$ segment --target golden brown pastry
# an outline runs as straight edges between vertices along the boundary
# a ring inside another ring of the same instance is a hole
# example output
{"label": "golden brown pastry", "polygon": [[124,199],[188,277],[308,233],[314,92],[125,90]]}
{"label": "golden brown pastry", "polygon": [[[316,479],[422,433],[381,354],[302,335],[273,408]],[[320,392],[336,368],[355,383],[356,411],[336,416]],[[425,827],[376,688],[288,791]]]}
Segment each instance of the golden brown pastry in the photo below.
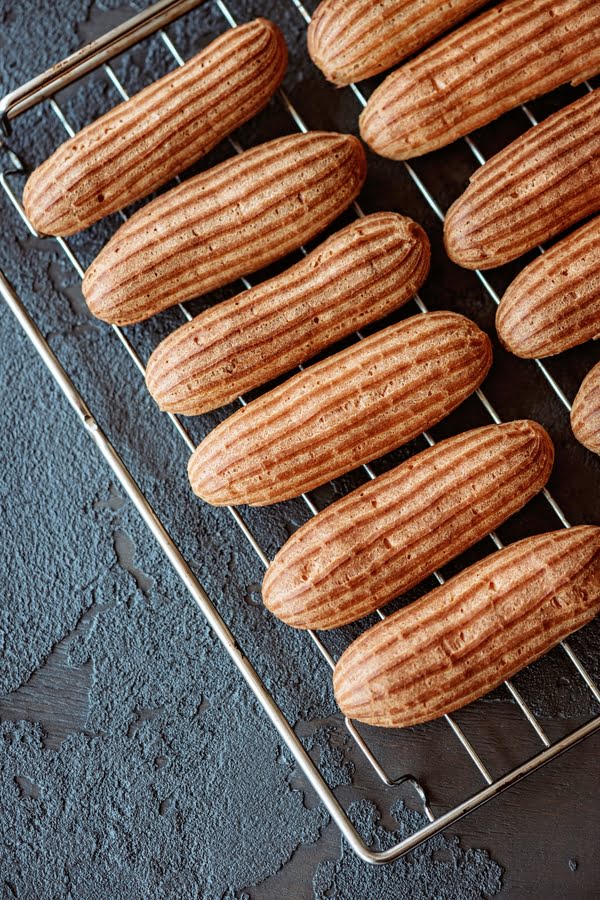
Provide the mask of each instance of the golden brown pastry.
{"label": "golden brown pastry", "polygon": [[539,125],[529,130],[489,160],[474,173],[466,190],[451,206],[444,225],[444,239],[447,253],[454,262],[469,269],[488,269],[514,259],[583,218],[600,209],[600,90],[596,90],[554,114]]}
{"label": "golden brown pastry", "polygon": [[322,0],[313,15],[307,34],[308,51],[313,61],[321,70],[327,79],[337,85],[344,85],[373,76],[393,66],[422,47],[485,4],[488,0],[447,0],[441,4],[438,0],[380,0],[376,4],[369,0]]}
{"label": "golden brown pastry", "polygon": [[288,270],[204,312],[162,341],[148,360],[146,375],[147,388],[162,409],[189,415],[197,414],[222,406],[249,390],[290,370],[341,338],[386,315],[406,302],[422,284],[429,270],[430,248],[426,233],[414,221],[394,213],[382,212],[361,218],[331,237]]}
{"label": "golden brown pastry", "polygon": [[511,284],[504,295],[497,311],[496,324],[499,338],[505,347],[518,356],[528,358],[551,356],[594,338],[600,337],[600,218],[596,218],[555,245],[528,265]]}
{"label": "golden brown pastry", "polygon": [[553,444],[544,429],[535,422],[525,420],[480,428],[449,438],[417,455],[324,509],[295,532],[279,551],[267,571],[263,584],[263,601],[268,609],[289,625],[301,628],[328,629],[356,620],[386,605],[491,532],[543,488],[550,475],[554,457]]}
{"label": "golden brown pastry", "polygon": [[594,453],[600,454],[600,363],[598,363],[588,374],[582,383],[574,401],[571,413],[571,423],[574,434],[578,441]]}
{"label": "golden brown pastry", "polygon": [[486,335],[471,321],[453,312],[436,312],[416,316],[389,327],[299,373],[226,419],[200,443],[189,461],[188,472],[194,493],[213,505],[239,504],[266,505],[297,496],[396,448],[442,419],[480,385],[491,364],[491,345]]}
{"label": "golden brown pastry", "polygon": [[321,231],[356,198],[367,174],[364,149],[356,137],[327,132],[310,132],[280,138],[248,150],[190,179],[149,203],[121,226],[88,269],[83,282],[83,292],[92,313],[105,321],[122,325],[141,321],[171,306],[224,285],[244,274],[251,273],[282,257]]}
{"label": "golden brown pastry", "polygon": [[388,727],[404,727],[434,719],[466,705],[485,694],[548,651],[561,640],[590,621],[600,611],[600,527],[582,526],[526,538],[478,562],[419,600],[403,608],[361,635],[341,656],[334,671],[334,694],[344,715],[369,724]]}
{"label": "golden brown pastry", "polygon": [[202,157],[226,136],[262,109],[280,84],[287,66],[287,48],[282,34],[272,22],[261,18],[229,30],[178,69],[166,75],[131,98],[115,107],[61,145],[27,180],[23,201],[27,215],[39,232],[54,235],[70,235],[147,195]]}
{"label": "golden brown pastry", "polygon": [[600,4],[595,0],[508,0],[460,27],[393,73],[372,94],[360,118],[361,137],[378,154],[395,159],[408,159],[442,147],[497,118],[503,113],[566,82],[577,84],[600,71]]}

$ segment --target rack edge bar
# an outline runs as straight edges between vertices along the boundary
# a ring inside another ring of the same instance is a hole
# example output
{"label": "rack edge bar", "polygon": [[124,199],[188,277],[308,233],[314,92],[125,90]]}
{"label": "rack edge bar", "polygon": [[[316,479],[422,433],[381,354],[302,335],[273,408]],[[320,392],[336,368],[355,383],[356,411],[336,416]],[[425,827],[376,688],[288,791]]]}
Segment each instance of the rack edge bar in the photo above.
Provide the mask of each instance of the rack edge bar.
{"label": "rack edge bar", "polygon": [[352,847],[364,860],[369,861],[372,854],[352,825],[343,809],[327,785],[282,712],[267,690],[255,669],[239,648],[230,630],[192,571],[125,464],[93,416],[89,408],[1,270],[0,271],[0,293],[36,351],[119,481],[145,523],[240,672],[299,764],[311,784]]}
{"label": "rack edge bar", "polygon": [[9,121],[73,82],[138,42],[201,4],[205,0],[159,0],[146,9],[73,53],[47,70],[5,96],[0,101],[0,120],[5,134],[9,133]]}
{"label": "rack edge bar", "polygon": [[[386,851],[374,852],[367,847],[308,755],[278,706],[265,687],[249,660],[244,656],[231,632],[191,570],[142,491],[91,413],[88,407],[26,310],[23,304],[0,271],[0,292],[46,366],[127,493],[150,530],[276,728],[353,850],[367,863],[383,864],[392,862],[484,804],[584,739],[600,730],[600,715],[465,800]],[[9,121],[135,44],[201,4],[204,0],[159,0],[150,7],[71,55],[0,100],[0,123],[8,133]],[[294,6],[301,8],[297,0],[291,0]]]}
{"label": "rack edge bar", "polygon": [[197,579],[131,474],[93,416],[90,410],[9,282],[0,269],[0,293],[38,354],[118,479],[140,515],[211,626],[241,674],[301,767],[305,775],[353,850],[364,861],[371,864],[386,864],[396,860],[546,764],[589,736],[600,731],[600,714],[549,748],[536,755],[386,851],[371,851],[361,838],[274,700],[269,693],[252,665],[239,648],[231,632]]}

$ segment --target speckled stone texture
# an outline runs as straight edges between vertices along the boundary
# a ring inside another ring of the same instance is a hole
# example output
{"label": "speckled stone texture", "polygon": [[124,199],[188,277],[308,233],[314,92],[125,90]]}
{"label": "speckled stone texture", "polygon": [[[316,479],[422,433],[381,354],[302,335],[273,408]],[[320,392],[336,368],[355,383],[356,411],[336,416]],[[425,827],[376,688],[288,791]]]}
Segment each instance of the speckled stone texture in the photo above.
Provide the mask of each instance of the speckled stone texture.
{"label": "speckled stone texture", "polygon": [[[316,870],[313,882],[315,900],[324,900],[329,897],[369,896],[384,900],[426,900],[432,897],[460,897],[468,900],[497,894],[501,887],[501,870],[496,866],[490,866],[487,854],[479,850],[461,850],[458,839],[439,835],[396,864],[391,875],[385,868],[377,868],[373,874],[365,877],[364,870],[356,856],[343,845],[340,860],[322,862]],[[390,831],[380,824],[380,816],[375,806],[367,800],[352,803],[348,811],[350,817],[363,838],[379,850],[385,850],[421,826],[422,818],[418,813],[408,810],[400,800],[391,807],[391,815],[396,823]]]}
{"label": "speckled stone texture", "polygon": [[[600,887],[594,844],[598,766],[592,741],[459,826],[464,842],[445,836],[392,867],[371,870],[346,849],[269,724],[3,303],[0,307],[0,520],[2,528],[0,623],[0,885],[6,898],[289,897],[480,897],[504,889],[507,896],[597,896]],[[336,790],[364,835],[383,848],[424,821],[410,788],[383,789],[346,735],[334,705],[328,671],[310,640],[278,623],[261,607],[261,565],[226,512],[193,501],[185,477],[186,447],[147,394],[142,379],[109,328],[89,317],[77,276],[54,241],[31,238],[0,191],[0,264],[279,703]],[[0,0],[0,94],[12,88],[143,6],[81,0]],[[534,416],[549,429],[558,450],[551,488],[572,522],[599,522],[600,465],[571,437],[567,415],[531,362],[510,357],[495,343],[496,362],[484,389],[504,418]],[[471,316],[493,337],[494,306],[473,274],[459,270],[443,256],[440,226],[401,166],[370,155],[368,181],[360,201],[366,211],[393,209],[413,217],[429,231],[433,247],[432,273],[421,295],[433,309],[450,308]],[[331,88],[305,57],[305,25],[290,1],[231,0],[228,5],[241,22],[259,13],[271,15],[287,35],[291,62],[284,86],[309,126],[356,132],[358,106],[350,91]],[[424,783],[438,813],[482,784],[448,728],[437,722],[400,735],[367,733],[392,774],[411,770]],[[557,651],[516,680],[554,740],[596,709],[573,671]],[[458,716],[496,775],[537,750],[539,744],[503,691]],[[464,142],[415,163],[415,168],[444,208],[459,194],[475,164]],[[65,135],[47,104],[21,116],[7,142],[29,169],[41,162]],[[100,71],[58,97],[69,121],[78,128],[119,99],[105,75]],[[309,514],[302,501],[291,501],[271,510],[242,510],[269,557]],[[173,66],[165,47],[154,37],[114,62],[114,70],[131,93]],[[185,57],[199,49],[226,26],[216,4],[206,3],[167,30]],[[293,131],[294,125],[277,100],[235,135],[244,147]],[[598,356],[598,348],[588,344],[547,363],[569,398]],[[174,309],[126,332],[143,359],[182,319]],[[558,525],[541,497],[499,532],[506,541]],[[86,266],[120,222],[116,214],[69,242]],[[483,153],[489,154],[523,130],[522,115],[514,112],[476,136]],[[475,398],[434,430],[436,439],[490,420]],[[349,491],[365,477],[359,471],[312,495],[319,507]],[[572,640],[596,674],[597,624]],[[541,118],[579,93],[566,88],[532,106]],[[196,441],[234,407],[187,422]],[[500,293],[519,268],[519,263],[488,274]],[[332,652],[339,653],[357,625],[327,637]],[[448,574],[492,549],[484,542],[447,569]],[[374,466],[378,471],[423,446],[416,441]],[[195,169],[203,169],[232,153],[226,141]],[[234,285],[193,304],[199,310],[240,289]],[[9,178],[20,194],[24,176]],[[9,167],[8,156],[0,146],[0,166]],[[414,313],[411,304],[395,318]]]}

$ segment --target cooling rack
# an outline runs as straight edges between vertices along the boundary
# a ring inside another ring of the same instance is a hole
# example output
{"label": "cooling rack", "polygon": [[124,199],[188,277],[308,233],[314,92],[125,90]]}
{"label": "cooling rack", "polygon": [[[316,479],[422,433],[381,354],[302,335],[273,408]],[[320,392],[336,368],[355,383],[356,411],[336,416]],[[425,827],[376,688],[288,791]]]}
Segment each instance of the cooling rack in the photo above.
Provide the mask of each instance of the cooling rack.
{"label": "cooling rack", "polygon": [[[532,730],[541,749],[495,779],[476,748],[453,717],[445,715],[445,722],[462,746],[484,785],[443,812],[434,815],[421,784],[410,774],[391,777],[353,722],[344,720],[349,735],[381,781],[391,789],[404,783],[415,791],[429,822],[388,849],[376,851],[365,844],[341,804],[257,673],[251,661],[245,656],[231,631],[92,412],[4,275],[0,272],[0,293],[26,334],[183,583],[205,617],[352,849],[366,862],[380,864],[394,861],[600,729],[599,714],[558,740],[552,741],[515,685],[509,680],[504,685]],[[101,66],[121,100],[129,96],[109,61],[151,35],[157,35],[177,65],[185,62],[165,29],[168,25],[200,4],[203,0],[161,0],[65,59],[0,100],[0,118],[6,136],[10,133],[10,122],[35,105],[44,103],[70,137],[75,133],[54,94]],[[41,237],[26,216],[15,181],[25,170],[18,156],[5,145],[6,166],[0,174],[0,185],[24,226],[33,237]],[[231,541],[238,540],[237,529],[266,567],[269,559],[238,508],[227,507],[232,523]],[[567,664],[575,670],[596,702],[600,705],[600,690],[567,640],[560,645]],[[444,212],[413,167],[404,161],[405,171],[439,220],[443,222]],[[143,361],[125,332],[117,326],[111,326],[115,336],[143,377],[145,370]],[[542,361],[536,360],[530,364],[537,366],[549,387],[568,411],[571,405],[561,388]],[[549,527],[570,526],[555,498],[545,488],[542,495],[554,521]],[[283,90],[278,92],[278,99],[298,130],[304,133],[308,127]],[[62,238],[46,238],[57,243],[80,279],[85,271],[68,241]],[[336,663],[317,633],[309,632],[306,640],[312,639],[322,657],[325,677]],[[181,419],[172,414],[165,414],[191,453],[196,445]],[[500,415],[480,388],[475,395],[492,422],[500,423]],[[214,0],[227,28],[237,24],[225,0]],[[498,304],[500,298],[483,272],[474,272],[493,303]],[[472,137],[463,139],[479,165],[486,161]],[[311,17],[299,0],[281,0],[292,4],[300,18],[307,24]],[[359,86],[350,85],[359,111],[367,102]],[[417,294],[413,299],[418,313],[427,314],[426,304]],[[307,494],[302,498],[312,516],[317,513],[317,506]],[[537,124],[531,110],[526,106],[520,107],[530,126]],[[503,546],[495,532],[490,536],[490,549]],[[181,314],[188,321],[193,317],[185,305],[178,306]],[[244,149],[230,137],[231,150],[239,154]],[[369,465],[362,467],[368,479],[376,476]],[[428,432],[422,436],[429,447],[436,442]],[[356,202],[353,210],[358,217],[364,214]],[[434,576],[441,585],[445,577],[437,571]],[[251,288],[250,280],[243,278],[244,288]]]}

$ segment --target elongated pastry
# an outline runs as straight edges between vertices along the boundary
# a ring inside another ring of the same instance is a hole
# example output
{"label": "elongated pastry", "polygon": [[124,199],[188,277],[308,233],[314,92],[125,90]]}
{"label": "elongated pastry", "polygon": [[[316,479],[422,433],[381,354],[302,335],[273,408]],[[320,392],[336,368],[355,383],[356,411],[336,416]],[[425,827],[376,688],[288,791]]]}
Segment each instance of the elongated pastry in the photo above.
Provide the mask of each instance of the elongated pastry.
{"label": "elongated pastry", "polygon": [[535,259],[519,274],[506,291],[497,311],[496,324],[499,337],[505,347],[518,356],[528,358],[551,356],[594,338],[600,337],[600,218],[596,218]]}
{"label": "elongated pastry", "polygon": [[150,392],[162,409],[189,415],[201,413],[221,406],[249,390],[274,378],[313,356],[324,348],[368,323],[386,315],[407,301],[422,284],[429,269],[430,248],[426,233],[413,221],[394,213],[383,212],[361,218],[331,237],[301,261],[281,274],[211,308],[178,329],[161,343],[152,354],[147,365],[146,380]]}
{"label": "elongated pastry", "polygon": [[480,385],[491,364],[491,345],[486,335],[470,320],[452,312],[435,312],[413,317],[389,327],[312,366],[244,407],[219,425],[199,445],[189,461],[188,472],[194,493],[213,505],[237,504],[266,505],[297,496],[396,448],[442,419]]}
{"label": "elongated pastry", "polygon": [[380,0],[376,4],[369,0],[322,0],[313,15],[307,34],[308,51],[313,61],[321,70],[327,79],[337,85],[344,85],[370,77],[390,68],[419,49],[485,4],[486,0],[447,0],[443,4],[436,0]]}
{"label": "elongated pastry", "polygon": [[334,671],[334,690],[339,707],[346,716],[375,726],[404,727],[434,719],[466,705],[485,694],[548,651],[561,640],[590,621],[600,610],[600,527],[582,526],[526,538],[476,563],[423,598],[403,608],[361,635],[341,656]]}
{"label": "elongated pastry", "polygon": [[442,441],[327,507],[292,535],[269,566],[263,582],[263,600],[267,608],[289,625],[302,628],[327,629],[349,623],[376,610],[406,591],[492,531],[542,489],[550,475],[554,457],[553,444],[544,429],[533,421],[517,421],[476,429]]}
{"label": "elongated pastry", "polygon": [[39,232],[54,235],[69,235],[147,195],[202,157],[226,136],[261,110],[281,83],[287,64],[287,48],[280,30],[270,21],[260,18],[227,31],[177,70],[166,75],[131,98],[115,107],[61,145],[27,180],[23,200],[26,212]]}
{"label": "elongated pastry", "polygon": [[442,147],[495,119],[505,112],[567,82],[577,84],[600,71],[600,4],[595,0],[508,0],[460,27],[393,73],[372,94],[360,118],[361,137],[377,154],[394,159],[408,159]]}
{"label": "elongated pastry", "polygon": [[571,413],[571,423],[574,435],[585,447],[595,453],[600,454],[600,363],[598,363],[588,374],[582,383],[574,401]]}
{"label": "elongated pastry", "polygon": [[171,306],[234,281],[240,275],[254,272],[288,253],[320,232],[356,198],[367,174],[364,148],[354,136],[325,132],[310,132],[282,137],[249,150],[190,179],[149,203],[121,226],[88,269],[83,282],[83,292],[92,313],[103,320],[122,325],[137,322]]}
{"label": "elongated pastry", "polygon": [[452,205],[445,219],[444,238],[447,253],[453,261],[467,268],[488,269],[514,259],[583,218],[600,209],[600,90],[596,90],[554,114],[539,125],[529,130],[489,160],[474,173],[466,190]]}

